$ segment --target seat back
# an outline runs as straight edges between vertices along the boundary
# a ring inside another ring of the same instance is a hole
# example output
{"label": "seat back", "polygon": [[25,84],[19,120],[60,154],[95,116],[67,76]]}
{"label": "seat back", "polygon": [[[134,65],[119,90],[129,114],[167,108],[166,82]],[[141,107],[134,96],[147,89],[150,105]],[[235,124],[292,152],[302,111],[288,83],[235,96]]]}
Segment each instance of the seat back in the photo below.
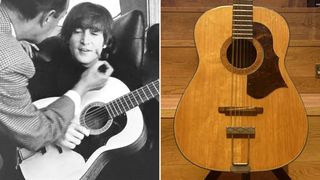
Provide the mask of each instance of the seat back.
{"label": "seat back", "polygon": [[115,20],[114,27],[114,43],[113,50],[109,57],[109,63],[113,66],[114,70],[113,76],[118,78],[124,82],[131,90],[133,90],[141,86],[141,79],[140,70],[142,63],[143,56],[144,50],[144,34],[145,30],[143,13],[138,10],[133,10],[123,15],[119,18]]}
{"label": "seat back", "polygon": [[148,29],[146,39],[146,51],[144,54],[142,65],[140,69],[142,77],[142,83],[143,85],[155,80],[159,78],[159,24],[154,24]]}

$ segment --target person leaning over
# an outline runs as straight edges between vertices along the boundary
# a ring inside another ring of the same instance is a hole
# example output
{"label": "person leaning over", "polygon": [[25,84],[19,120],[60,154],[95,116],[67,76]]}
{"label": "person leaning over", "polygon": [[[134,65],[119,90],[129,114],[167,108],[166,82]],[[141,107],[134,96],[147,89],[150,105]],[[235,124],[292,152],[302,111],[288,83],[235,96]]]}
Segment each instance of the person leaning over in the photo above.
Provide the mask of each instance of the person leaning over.
{"label": "person leaning over", "polygon": [[[79,134],[89,135],[89,131],[79,125],[70,126],[76,108],[79,108],[82,95],[91,90],[102,88],[114,69],[106,62],[99,62],[82,73],[81,77],[74,87],[57,100],[43,109],[38,109],[31,103],[30,94],[27,88],[28,81],[35,73],[35,69],[32,61],[23,49],[19,41],[24,40],[34,43],[39,43],[50,34],[61,18],[66,14],[66,10],[69,4],[68,0],[2,0],[0,7],[0,142],[0,153],[3,160],[0,172],[0,179],[16,179],[14,168],[17,164],[14,162],[14,148],[8,150],[9,147],[13,146],[22,147],[34,151],[38,150],[47,144],[54,143],[67,147],[72,148],[83,138]],[[103,64],[107,67],[107,71],[103,74],[97,70]],[[68,128],[73,128],[73,130],[67,137],[65,134]]]}

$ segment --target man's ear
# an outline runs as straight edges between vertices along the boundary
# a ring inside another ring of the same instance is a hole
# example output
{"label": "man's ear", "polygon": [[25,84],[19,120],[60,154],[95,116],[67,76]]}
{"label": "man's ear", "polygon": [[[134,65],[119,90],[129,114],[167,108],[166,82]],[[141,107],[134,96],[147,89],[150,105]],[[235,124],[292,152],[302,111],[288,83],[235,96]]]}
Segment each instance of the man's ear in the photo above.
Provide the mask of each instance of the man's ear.
{"label": "man's ear", "polygon": [[43,26],[47,24],[54,19],[55,19],[54,14],[55,16],[56,12],[55,10],[50,10],[49,12],[45,13],[44,12],[41,20],[41,25]]}

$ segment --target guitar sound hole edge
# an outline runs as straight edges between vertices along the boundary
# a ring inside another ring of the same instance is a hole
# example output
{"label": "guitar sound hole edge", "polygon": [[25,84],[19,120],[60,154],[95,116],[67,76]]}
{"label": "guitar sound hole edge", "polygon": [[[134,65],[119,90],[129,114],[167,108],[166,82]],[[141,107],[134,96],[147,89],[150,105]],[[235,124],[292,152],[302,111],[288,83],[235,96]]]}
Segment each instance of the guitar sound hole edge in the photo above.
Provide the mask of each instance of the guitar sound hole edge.
{"label": "guitar sound hole edge", "polygon": [[228,60],[228,49],[231,45],[232,47],[232,37],[229,37],[222,46],[221,51],[221,60],[226,69],[232,73],[243,75],[251,74],[252,73],[256,71],[262,64],[264,58],[263,49],[261,45],[256,39],[252,39],[252,44],[256,51],[256,57],[254,61],[250,66],[242,68],[235,67],[234,65],[230,63],[230,60]]}
{"label": "guitar sound hole edge", "polygon": [[[109,129],[113,122],[113,120],[109,115],[107,109],[101,109],[102,108],[104,107],[104,103],[100,102],[95,102],[86,106],[82,112],[80,118],[80,124],[90,130],[90,134],[93,135],[98,135],[103,133]],[[103,111],[102,114],[100,114],[96,113],[100,116],[96,117],[92,117],[95,112],[90,112],[95,110],[98,109],[100,109]],[[96,128],[97,122],[99,127]],[[101,118],[106,118],[106,120],[103,119],[103,121],[102,120]],[[90,119],[88,119],[88,116],[91,116]],[[90,120],[92,122],[87,122]],[[102,121],[102,122],[98,122],[101,121]]]}

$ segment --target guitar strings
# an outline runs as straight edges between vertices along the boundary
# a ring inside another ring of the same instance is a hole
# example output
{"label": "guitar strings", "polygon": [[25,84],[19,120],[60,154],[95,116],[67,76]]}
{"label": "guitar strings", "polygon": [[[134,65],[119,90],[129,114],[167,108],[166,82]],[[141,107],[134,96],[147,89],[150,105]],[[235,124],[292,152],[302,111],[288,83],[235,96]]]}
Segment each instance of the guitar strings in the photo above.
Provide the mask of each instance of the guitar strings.
{"label": "guitar strings", "polygon": [[[231,127],[235,126],[234,125],[233,118],[234,120],[234,111],[232,109],[234,105],[233,103],[234,99],[234,70],[232,71],[231,80],[231,117],[230,115],[231,123]],[[235,65],[235,43],[236,43],[235,39],[232,38],[232,48],[231,61],[233,62],[231,62],[234,67]],[[233,136],[232,134],[231,145],[231,159],[232,165],[234,161],[233,160]]]}
{"label": "guitar strings", "polygon": [[[243,67],[246,68],[247,68],[249,63],[248,64],[247,54],[246,49],[247,51],[248,40],[244,39],[243,42]],[[247,99],[245,95],[247,93],[245,92],[246,90],[246,78],[243,78],[243,84],[244,88],[243,89],[243,93],[241,93],[245,96],[242,97],[244,97],[243,100],[244,104],[243,102],[243,107],[246,107],[247,105]],[[247,117],[243,118],[246,119],[246,118]]]}
{"label": "guitar strings", "polygon": [[[235,75],[236,68],[234,68],[233,72],[232,70],[231,87],[231,118],[231,127],[234,127],[234,120],[236,113],[233,109],[234,109],[236,105],[234,103],[236,102],[234,102],[236,98],[235,87],[236,84]],[[236,44],[237,40],[233,37],[232,38],[232,66],[234,66],[236,67],[236,48],[237,47]],[[234,143],[234,138],[232,134],[231,139],[231,161],[233,165],[234,163],[233,155]],[[233,8],[235,9],[234,5]],[[236,13],[235,10],[234,13]],[[233,23],[235,22],[233,21],[232,21]]]}
{"label": "guitar strings", "polygon": [[[85,114],[85,124],[89,127],[90,127],[95,124],[96,124],[96,119],[103,119],[110,118],[111,119],[121,115],[122,114],[124,113],[120,112],[122,111],[120,107],[119,106],[120,110],[119,112],[117,109],[114,104],[114,103],[118,98],[117,99],[112,101],[105,105],[101,106],[94,110]],[[134,102],[134,99],[137,103],[138,102],[133,95],[133,97],[131,97],[129,96],[130,101],[133,102]],[[112,108],[110,106],[113,106],[113,111]],[[135,105],[132,103],[133,107]],[[105,117],[107,118],[102,118]],[[149,94],[148,92],[147,94]],[[107,111],[107,115],[106,113]],[[109,114],[109,117],[108,116]]]}
{"label": "guitar strings", "polygon": [[[100,117],[104,117],[106,112],[107,112],[107,114],[106,118],[110,118],[110,119],[114,118],[123,114],[127,111],[126,107],[122,101],[121,102],[121,98],[125,99],[127,96],[130,101],[132,105],[132,108],[128,105],[128,110],[132,109],[143,102],[147,101],[152,98],[147,98],[150,97],[155,97],[159,92],[158,88],[159,86],[159,80],[157,80],[145,86],[140,88],[133,91],[127,95],[122,96],[108,103],[103,106],[101,106],[94,110],[84,115],[85,120],[85,124],[89,127],[95,124],[96,124],[96,120],[97,118],[106,119]],[[138,90],[142,90],[145,95],[145,101],[139,94]],[[139,103],[139,102],[136,97],[140,96],[141,103]],[[108,109],[108,104],[110,107],[110,103],[113,107],[114,111],[109,107]],[[135,91],[137,94],[138,92],[138,96],[134,96]],[[117,101],[120,101],[122,108],[121,107]],[[138,105],[133,104],[134,100],[137,104]],[[143,88],[147,89],[150,91],[143,90]],[[134,94],[131,96],[129,95]],[[118,106],[118,108],[115,107]],[[117,110],[119,109],[120,111]]]}
{"label": "guitar strings", "polygon": [[[122,96],[106,104],[105,105],[107,109],[111,111],[111,113],[108,111],[109,114],[114,114],[112,115],[117,116],[121,114],[123,114],[118,112],[119,109],[122,113],[122,108],[124,111],[129,110],[139,104],[140,104],[136,97],[139,97],[137,96],[135,97],[134,93],[137,92],[137,94],[140,89],[140,88],[136,90],[131,92],[130,94]],[[145,95],[145,99],[141,98],[143,97],[139,95],[140,99],[140,102],[144,102],[150,99],[150,98],[147,97],[154,97],[158,92],[155,85],[155,87],[151,88],[151,89],[149,88],[150,91],[145,91],[142,89]],[[97,111],[92,111],[91,114],[89,112],[88,115],[95,115],[95,112]],[[131,103],[132,107],[131,108],[130,103],[126,103],[126,101],[128,99]],[[120,104],[116,101],[119,101],[121,105],[121,106],[117,104]],[[127,106],[123,105],[125,104],[129,105]],[[136,104],[134,103],[135,101],[136,103]],[[125,98],[126,97],[127,97],[129,98]],[[109,109],[108,107],[109,105]],[[152,93],[153,92],[155,93]],[[115,110],[112,110],[113,109]]]}
{"label": "guitar strings", "polygon": [[104,111],[103,106],[102,106],[98,109],[103,109],[98,113],[96,114],[98,115],[88,117],[88,116],[83,117],[86,119],[85,124],[87,126],[92,128],[92,127],[98,123],[100,122],[98,121],[95,120],[98,119],[100,120],[103,119],[107,121],[110,119],[112,119],[108,117],[108,114],[107,114],[107,118],[104,118],[106,114],[105,113],[105,109]]}
{"label": "guitar strings", "polygon": [[[231,91],[231,107],[233,107],[231,114],[231,124],[236,127],[237,125],[241,126],[245,123],[242,121],[249,117],[242,117],[241,107],[245,107],[249,105],[251,99],[245,97],[247,84],[245,85],[246,79],[242,73],[246,74],[248,68],[252,63],[251,59],[252,55],[250,51],[252,49],[248,40],[252,38],[248,36],[247,30],[240,29],[239,34],[233,34],[232,45],[232,65],[234,66],[234,70],[232,72],[232,76],[231,80],[232,84]],[[231,156],[232,164],[234,164],[235,157],[234,154],[234,138],[232,135],[231,146],[231,151],[232,155]],[[238,0],[234,0],[234,3],[243,4]],[[241,142],[240,147],[240,151],[242,151],[242,143]],[[234,14],[237,14],[237,11],[233,11]],[[232,9],[236,9],[235,5]],[[246,23],[242,24],[246,26]],[[232,32],[238,32],[237,30]],[[246,31],[243,34],[242,31]],[[232,22],[235,23],[234,19]],[[231,17],[234,18],[234,16]],[[239,155],[240,160],[241,159]],[[249,159],[249,154],[248,157]]]}

